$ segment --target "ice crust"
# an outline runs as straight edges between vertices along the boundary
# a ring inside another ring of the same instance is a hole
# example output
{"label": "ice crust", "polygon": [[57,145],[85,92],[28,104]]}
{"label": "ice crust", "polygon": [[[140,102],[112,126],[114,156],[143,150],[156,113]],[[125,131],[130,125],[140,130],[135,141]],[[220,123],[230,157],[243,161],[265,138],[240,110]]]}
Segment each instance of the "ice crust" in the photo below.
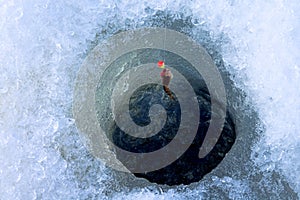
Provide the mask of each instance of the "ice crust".
{"label": "ice crust", "polygon": [[[138,198],[149,199],[177,199],[206,198],[254,199],[259,197],[260,193],[266,192],[274,198],[281,198],[287,183],[300,199],[300,113],[300,53],[300,21],[298,1],[237,1],[233,0],[223,1],[153,1],[46,1],[42,2],[33,0],[23,1],[12,0],[0,2],[0,139],[0,199],[78,199],[97,198],[134,199]],[[72,93],[77,71],[87,54],[95,44],[95,38],[102,40],[121,29],[143,26],[143,18],[152,15],[159,10],[191,16],[191,21],[196,26],[190,34],[197,38],[197,27],[207,30],[210,37],[220,49],[226,68],[230,73],[235,85],[247,94],[245,105],[249,105],[258,113],[260,130],[254,134],[259,135],[259,140],[252,146],[251,159],[245,166],[249,174],[239,171],[232,172],[232,177],[216,173],[209,176],[199,183],[171,188],[165,188],[139,180],[140,185],[126,185],[126,182],[132,183],[134,178],[121,175],[112,171],[90,155],[78,135],[72,115]],[[224,34],[229,39],[230,43],[220,40]],[[256,178],[248,179],[254,173]],[[276,178],[276,185],[271,181]],[[290,198],[296,197],[291,194]]]}

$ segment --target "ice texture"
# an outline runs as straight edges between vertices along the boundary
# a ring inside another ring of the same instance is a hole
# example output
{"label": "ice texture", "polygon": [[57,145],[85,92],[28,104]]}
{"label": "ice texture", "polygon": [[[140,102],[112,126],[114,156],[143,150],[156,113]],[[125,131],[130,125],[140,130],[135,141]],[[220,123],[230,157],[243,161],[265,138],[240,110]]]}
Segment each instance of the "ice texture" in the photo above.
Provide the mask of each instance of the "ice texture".
{"label": "ice texture", "polygon": [[[281,0],[267,1],[237,1],[233,0],[219,1],[204,0],[200,1],[177,0],[173,1],[124,1],[93,0],[87,1],[36,1],[6,0],[0,2],[0,148],[0,199],[123,199],[208,199],[261,199],[265,198],[282,199],[291,199],[300,198],[300,124],[300,89],[300,23],[299,4],[297,0],[285,1]],[[221,53],[225,66],[235,86],[246,93],[245,105],[242,109],[247,116],[249,106],[257,112],[259,129],[251,134],[258,136],[258,140],[248,149],[242,149],[247,136],[239,138],[231,156],[222,164],[202,181],[188,186],[164,187],[112,171],[90,155],[78,134],[72,115],[72,92],[77,72],[85,57],[95,44],[96,39],[100,41],[121,30],[143,26],[147,17],[153,16],[159,11],[171,13],[173,18],[188,17],[195,27],[190,30],[190,36],[197,39],[199,30],[205,30],[208,36]],[[236,152],[250,153],[248,161],[239,163],[240,157]]]}

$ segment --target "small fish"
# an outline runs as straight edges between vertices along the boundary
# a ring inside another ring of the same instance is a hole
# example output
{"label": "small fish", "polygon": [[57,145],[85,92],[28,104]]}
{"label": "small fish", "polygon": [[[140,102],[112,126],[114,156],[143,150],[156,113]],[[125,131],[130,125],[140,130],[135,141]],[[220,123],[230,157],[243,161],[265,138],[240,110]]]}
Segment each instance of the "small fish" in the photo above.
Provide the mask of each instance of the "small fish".
{"label": "small fish", "polygon": [[166,95],[167,93],[169,97],[173,100],[174,100],[174,98],[170,89],[168,88],[170,87],[164,86],[163,87],[163,88],[166,93]]}
{"label": "small fish", "polygon": [[160,74],[160,75],[162,79],[162,83],[164,91],[168,94],[169,97],[173,100],[174,98],[170,89],[169,90],[169,85],[172,78],[173,78],[173,74],[172,74],[170,69],[164,68]]}

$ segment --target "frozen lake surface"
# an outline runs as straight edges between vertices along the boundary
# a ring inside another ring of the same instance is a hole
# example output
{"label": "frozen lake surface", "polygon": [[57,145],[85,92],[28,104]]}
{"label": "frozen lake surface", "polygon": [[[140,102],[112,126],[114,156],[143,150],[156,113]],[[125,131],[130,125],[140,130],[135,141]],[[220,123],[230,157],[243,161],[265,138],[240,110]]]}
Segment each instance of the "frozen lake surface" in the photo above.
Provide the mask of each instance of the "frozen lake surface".
{"label": "frozen lake surface", "polygon": [[[105,199],[256,199],[300,199],[300,113],[300,55],[300,27],[299,2],[277,0],[264,2],[256,0],[242,3],[234,0],[218,1],[130,1],[55,1],[25,1],[12,0],[0,2],[0,185],[0,199],[88,199],[92,198]],[[184,24],[181,31],[205,46],[216,63],[223,61],[223,74],[228,74],[232,88],[232,99],[230,107],[235,116],[238,137],[232,149],[218,167],[197,183],[170,187],[156,184],[111,169],[105,166],[88,152],[79,136],[72,113],[73,91],[77,73],[85,57],[98,43],[120,31],[140,27],[165,27],[177,21]]]}

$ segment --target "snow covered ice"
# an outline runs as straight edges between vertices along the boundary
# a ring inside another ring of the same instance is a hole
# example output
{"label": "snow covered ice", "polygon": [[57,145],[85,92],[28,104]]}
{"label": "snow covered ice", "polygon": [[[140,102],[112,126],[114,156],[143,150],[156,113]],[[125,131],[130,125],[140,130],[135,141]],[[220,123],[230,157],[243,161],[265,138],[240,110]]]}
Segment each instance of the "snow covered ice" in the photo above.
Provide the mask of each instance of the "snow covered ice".
{"label": "snow covered ice", "polygon": [[[288,1],[278,0],[262,2],[257,0],[240,2],[235,0],[217,1],[156,1],[93,1],[25,1],[12,0],[0,2],[0,156],[0,199],[134,199],[138,198],[155,199],[293,199],[300,198],[300,124],[300,89],[300,18],[298,1]],[[194,26],[188,30],[190,37],[196,39],[203,36],[200,32],[209,34],[204,40],[209,38],[223,59],[225,68],[237,89],[245,93],[244,104],[231,106],[242,112],[235,115],[240,119],[254,119],[249,121],[238,120],[238,137],[230,153],[219,166],[198,183],[169,187],[155,184],[112,170],[90,155],[78,133],[72,114],[73,89],[77,73],[85,57],[98,42],[121,30],[148,26],[152,19],[158,24],[151,24],[163,27],[164,23],[154,19],[157,12],[168,13],[175,19],[189,19]]]}

